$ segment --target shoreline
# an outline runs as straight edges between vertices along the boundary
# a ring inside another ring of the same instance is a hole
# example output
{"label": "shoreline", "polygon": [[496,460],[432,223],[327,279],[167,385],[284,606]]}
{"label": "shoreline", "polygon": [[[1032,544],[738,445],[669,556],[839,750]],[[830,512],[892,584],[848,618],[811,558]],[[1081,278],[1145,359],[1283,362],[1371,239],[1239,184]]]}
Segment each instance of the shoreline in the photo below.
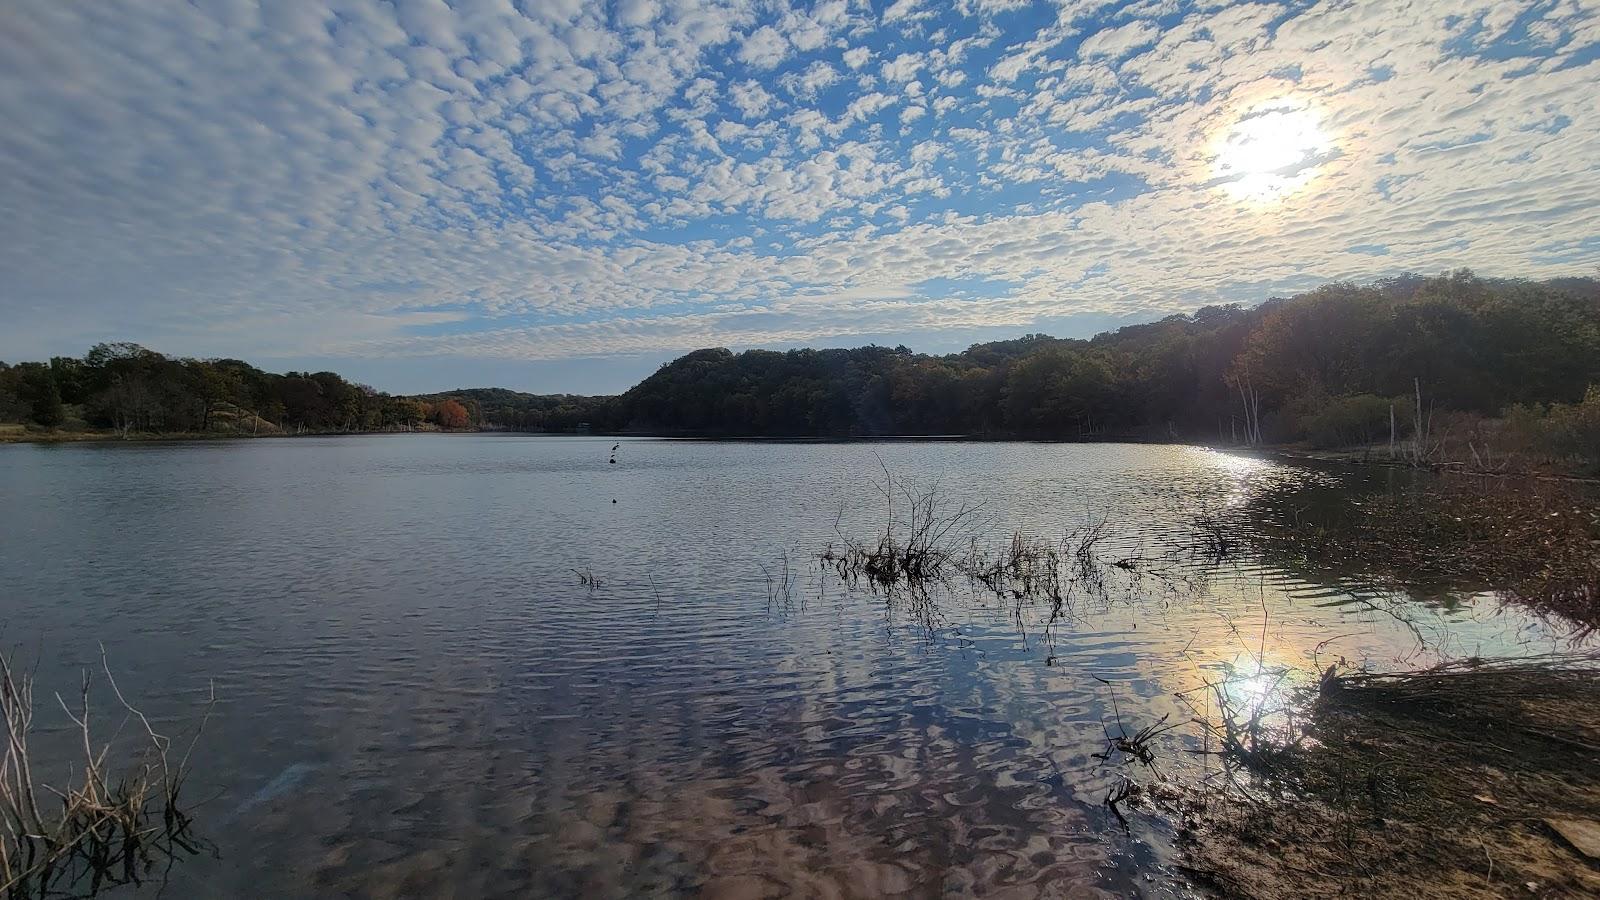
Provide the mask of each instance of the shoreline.
{"label": "shoreline", "polygon": [[1441,462],[1418,465],[1399,459],[1380,457],[1366,450],[1313,450],[1293,445],[1278,445],[1253,448],[1233,448],[1225,451],[1294,463],[1312,462],[1364,468],[1387,469],[1469,477],[1526,478],[1583,483],[1600,483],[1600,475],[1590,475],[1577,472],[1537,468],[1492,470],[1470,467],[1458,462]]}
{"label": "shoreline", "polygon": [[35,432],[15,433],[0,431],[0,445],[18,444],[124,443],[129,444],[181,442],[238,441],[324,437],[359,437],[430,434],[437,435],[452,435],[486,433],[498,433],[479,429],[455,430],[428,429],[411,431],[350,431],[287,433],[281,432],[260,434],[205,432],[173,432],[159,433],[139,432],[123,435],[113,432]]}
{"label": "shoreline", "polygon": [[769,443],[850,443],[907,442],[1083,444],[1126,444],[1193,447],[1229,452],[1245,449],[1185,441],[1143,439],[1130,435],[1083,438],[1049,438],[1021,435],[907,434],[864,435],[744,435],[667,431],[531,431],[495,428],[440,429],[430,428],[404,431],[325,431],[296,433],[140,432],[124,435],[113,432],[89,431],[52,432],[0,430],[0,444],[44,444],[116,442],[127,443],[152,443],[172,441],[247,440],[270,438],[382,436],[393,435],[504,435],[613,438],[646,438],[689,441]]}
{"label": "shoreline", "polygon": [[666,431],[600,431],[580,432],[528,431],[492,428],[446,429],[432,428],[401,431],[327,431],[295,433],[140,432],[127,435],[98,431],[40,432],[5,424],[0,427],[0,444],[148,443],[280,439],[316,437],[358,437],[408,435],[509,435],[555,437],[648,438],[667,440],[748,443],[898,443],[937,442],[959,443],[1116,444],[1192,447],[1257,459],[1294,464],[1325,464],[1350,468],[1385,469],[1471,477],[1522,478],[1590,484],[1600,483],[1600,475],[1540,468],[1486,470],[1451,461],[1417,465],[1403,460],[1379,455],[1372,447],[1342,450],[1315,450],[1292,444],[1249,446],[1224,446],[1193,441],[1144,439],[1129,435],[1085,438],[1049,438],[1020,435],[736,435],[700,434]]}
{"label": "shoreline", "polygon": [[1592,703],[1600,678],[1592,651],[1568,656],[1505,660],[1468,659],[1419,671],[1384,674],[1329,671],[1303,704],[1304,718],[1276,737],[1224,750],[1250,776],[1251,792],[1233,792],[1200,786],[1167,789],[1159,783],[1142,788],[1155,814],[1169,816],[1178,830],[1179,868],[1223,897],[1262,900],[1283,896],[1439,898],[1508,896],[1508,892],[1540,898],[1591,896],[1600,886],[1600,783],[1594,763],[1600,756],[1600,721]]}

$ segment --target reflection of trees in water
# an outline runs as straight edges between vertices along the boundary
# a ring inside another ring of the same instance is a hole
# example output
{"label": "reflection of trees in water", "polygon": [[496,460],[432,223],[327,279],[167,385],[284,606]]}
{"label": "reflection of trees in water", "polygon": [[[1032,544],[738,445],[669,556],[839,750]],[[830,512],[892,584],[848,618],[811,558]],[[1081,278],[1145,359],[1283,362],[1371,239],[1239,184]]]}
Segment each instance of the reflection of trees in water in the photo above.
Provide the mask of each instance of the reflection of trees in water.
{"label": "reflection of trees in water", "polygon": [[1385,480],[1368,482],[1314,480],[1257,491],[1226,518],[1242,542],[1268,564],[1309,580],[1344,588],[1356,601],[1389,594],[1438,606],[1451,606],[1488,591],[1542,613],[1558,613],[1582,632],[1600,624],[1600,509],[1593,486],[1542,481],[1401,473]]}

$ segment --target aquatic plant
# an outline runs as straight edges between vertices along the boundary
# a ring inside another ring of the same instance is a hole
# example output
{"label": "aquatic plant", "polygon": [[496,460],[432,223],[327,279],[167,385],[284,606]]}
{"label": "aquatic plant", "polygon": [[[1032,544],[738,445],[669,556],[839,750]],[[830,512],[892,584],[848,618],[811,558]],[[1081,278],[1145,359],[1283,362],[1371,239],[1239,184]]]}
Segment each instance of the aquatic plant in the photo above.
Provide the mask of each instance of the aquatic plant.
{"label": "aquatic plant", "polygon": [[[215,700],[214,691],[181,757],[173,759],[173,739],[156,731],[149,719],[125,699],[103,655],[101,670],[122,711],[121,720],[108,739],[98,740],[91,726],[91,676],[86,670],[75,707],[56,694],[58,704],[79,733],[82,757],[69,764],[66,779],[54,786],[38,780],[39,761],[32,758],[28,740],[34,717],[32,673],[17,670],[4,652],[0,652],[0,719],[4,724],[4,746],[0,753],[0,898],[23,900],[68,894],[90,896],[112,886],[141,883],[161,862],[200,852],[208,845],[196,835],[183,789],[190,771],[191,755]],[[114,757],[122,733],[134,724],[136,746]]]}
{"label": "aquatic plant", "polygon": [[[1017,530],[1003,543],[992,543],[993,521],[981,515],[983,506],[958,503],[944,495],[937,484],[919,487],[897,481],[885,466],[876,491],[885,499],[885,521],[872,540],[861,541],[835,525],[839,538],[815,555],[823,570],[849,585],[863,585],[887,601],[891,609],[903,609],[913,614],[930,634],[941,626],[940,600],[965,579],[980,596],[991,595],[1013,606],[1015,621],[1027,641],[1030,610],[1039,602],[1047,604],[1041,624],[1047,644],[1053,645],[1053,628],[1076,617],[1075,597],[1111,599],[1101,548],[1112,532],[1107,516],[1092,516],[1054,541]],[[1140,584],[1146,575],[1170,584],[1174,578],[1166,568],[1148,568],[1144,556],[1132,554],[1112,563],[1130,597],[1140,593]],[[782,590],[769,571],[769,605]]]}
{"label": "aquatic plant", "polygon": [[962,567],[965,574],[999,596],[1011,596],[1017,599],[1034,596],[1061,598],[1063,587],[1061,568],[1062,547],[1017,531],[999,552],[991,555],[974,539]]}
{"label": "aquatic plant", "polygon": [[1234,537],[1232,525],[1220,514],[1208,508],[1203,508],[1191,517],[1190,524],[1192,539],[1189,548],[1191,553],[1201,558],[1214,562],[1219,562],[1231,556],[1238,549],[1238,540]]}
{"label": "aquatic plant", "polygon": [[[1102,727],[1107,743],[1106,750],[1092,755],[1103,761],[1110,761],[1120,754],[1158,772],[1155,754],[1151,745],[1155,738],[1181,727],[1184,723],[1168,723],[1169,715],[1163,715],[1155,722],[1131,731],[1124,723],[1116,698],[1115,689],[1111,682],[1097,676],[1090,676],[1108,688],[1116,727],[1115,734],[1102,718]],[[1114,803],[1108,800],[1108,804],[1114,807]]]}
{"label": "aquatic plant", "polygon": [[787,610],[793,607],[793,590],[797,575],[791,571],[789,554],[786,549],[781,556],[780,568],[775,572],[762,563],[761,567],[766,582],[767,594],[768,610],[780,609]]}
{"label": "aquatic plant", "polygon": [[885,522],[873,541],[863,543],[841,533],[841,547],[828,546],[819,556],[820,561],[848,581],[864,580],[874,587],[887,592],[900,587],[916,589],[941,580],[954,571],[963,543],[968,541],[979,508],[947,501],[936,484],[921,488],[897,483],[885,465],[882,480],[874,485],[885,502]]}

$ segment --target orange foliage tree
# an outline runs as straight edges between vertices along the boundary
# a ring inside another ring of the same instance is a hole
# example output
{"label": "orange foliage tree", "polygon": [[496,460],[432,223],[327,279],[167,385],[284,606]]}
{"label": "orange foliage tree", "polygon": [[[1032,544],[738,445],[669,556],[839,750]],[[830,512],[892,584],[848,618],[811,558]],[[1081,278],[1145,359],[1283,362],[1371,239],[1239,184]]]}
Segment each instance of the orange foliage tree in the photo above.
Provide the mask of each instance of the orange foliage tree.
{"label": "orange foliage tree", "polygon": [[464,405],[453,399],[445,399],[434,405],[433,410],[434,421],[442,428],[466,428],[470,422],[468,412]]}

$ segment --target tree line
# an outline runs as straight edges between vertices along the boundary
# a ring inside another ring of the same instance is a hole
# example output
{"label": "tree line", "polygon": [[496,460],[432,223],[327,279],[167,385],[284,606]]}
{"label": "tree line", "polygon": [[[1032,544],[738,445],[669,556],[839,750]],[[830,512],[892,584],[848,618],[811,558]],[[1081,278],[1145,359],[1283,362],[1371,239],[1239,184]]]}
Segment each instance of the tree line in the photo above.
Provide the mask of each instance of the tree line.
{"label": "tree line", "polygon": [[1402,276],[1365,285],[1337,283],[1254,307],[1215,306],[1078,340],[1036,335],[974,346],[960,353],[937,357],[877,346],[848,350],[700,350],[671,362],[618,399],[610,421],[641,429],[753,435],[960,435],[1095,439],[1188,440],[1254,443],[1309,439],[1328,444],[1358,444],[1414,428],[1416,395],[1421,393],[1424,419],[1445,410],[1494,416],[1510,409],[1547,414],[1553,405],[1582,403],[1589,385],[1600,385],[1600,281],[1586,278],[1533,281],[1480,278],[1464,271],[1438,277]]}
{"label": "tree line", "polygon": [[331,372],[270,374],[240,360],[173,358],[132,343],[97,344],[82,358],[54,357],[47,362],[0,363],[0,421],[25,423],[39,428],[112,431],[122,434],[224,433],[235,434],[322,433],[415,430],[421,428],[468,429],[476,424],[467,404],[455,396],[413,397],[389,395]]}
{"label": "tree line", "polygon": [[1541,281],[1481,278],[1462,271],[1438,277],[1402,276],[1366,284],[1336,283],[1253,307],[1213,306],[1081,340],[1035,334],[943,355],[917,354],[902,346],[789,351],[704,349],[673,360],[619,397],[536,395],[500,389],[476,389],[407,397],[388,395],[329,372],[271,374],[237,360],[176,359],[130,344],[99,344],[84,357],[0,366],[0,419],[56,428],[70,422],[127,433],[279,431],[310,432],[472,428],[535,431],[625,431],[737,436],[949,435],[1070,439],[1125,439],[1252,443],[1307,439],[1327,445],[1366,443],[1425,429],[1437,412],[1543,420],[1600,415],[1600,396],[1585,393],[1600,382],[1600,279],[1574,278]]}

